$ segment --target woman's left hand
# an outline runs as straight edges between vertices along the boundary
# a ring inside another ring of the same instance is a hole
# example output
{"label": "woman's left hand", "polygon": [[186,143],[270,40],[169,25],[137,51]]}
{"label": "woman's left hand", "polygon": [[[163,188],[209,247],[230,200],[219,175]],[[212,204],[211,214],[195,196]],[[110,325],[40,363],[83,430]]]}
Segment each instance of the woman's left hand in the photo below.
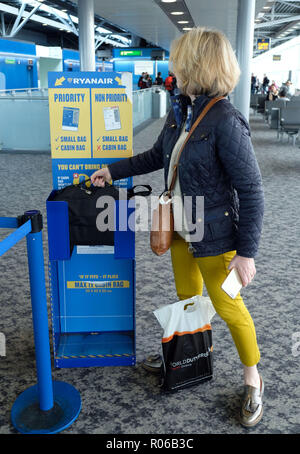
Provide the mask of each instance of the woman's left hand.
{"label": "woman's left hand", "polygon": [[231,261],[228,267],[229,270],[236,268],[240,276],[242,283],[243,287],[246,287],[253,279],[256,273],[255,263],[253,258],[249,258],[240,256],[239,255],[235,255],[233,259]]}

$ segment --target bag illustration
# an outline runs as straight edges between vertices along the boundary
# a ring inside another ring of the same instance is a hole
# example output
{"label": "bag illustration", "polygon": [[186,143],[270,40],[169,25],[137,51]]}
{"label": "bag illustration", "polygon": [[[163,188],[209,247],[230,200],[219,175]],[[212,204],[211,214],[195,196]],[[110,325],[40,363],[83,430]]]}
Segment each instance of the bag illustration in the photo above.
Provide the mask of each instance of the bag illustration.
{"label": "bag illustration", "polygon": [[204,297],[196,294],[194,297],[164,306],[153,312],[163,329],[162,344],[162,354],[163,360],[162,375],[163,380],[162,389],[169,391],[174,391],[201,383],[212,378],[213,372],[213,352],[211,320],[216,313],[209,297]]}

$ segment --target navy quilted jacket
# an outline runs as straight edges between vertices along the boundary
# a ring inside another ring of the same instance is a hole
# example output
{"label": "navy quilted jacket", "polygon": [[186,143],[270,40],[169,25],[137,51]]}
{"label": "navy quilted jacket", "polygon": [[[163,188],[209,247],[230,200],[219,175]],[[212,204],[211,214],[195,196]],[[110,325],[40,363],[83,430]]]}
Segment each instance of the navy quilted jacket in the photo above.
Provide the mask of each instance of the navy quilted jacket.
{"label": "navy quilted jacket", "polygon": [[[264,197],[261,175],[250,138],[250,130],[247,119],[225,98],[214,105],[197,127],[185,147],[179,160],[178,175],[183,196],[204,196],[204,219],[196,219],[195,211],[195,197],[193,197],[193,222],[204,222],[204,235],[202,241],[190,243],[194,257],[217,255],[235,249],[238,255],[246,257],[256,257],[263,223]],[[178,98],[177,108],[170,111],[165,124],[157,140],[151,149],[136,156],[118,161],[108,166],[113,180],[144,174],[164,168],[165,182],[166,188],[170,157],[174,146],[180,134],[181,127],[186,117],[187,105],[191,103],[189,97],[181,95]],[[211,98],[201,94],[192,104],[192,117],[191,124],[193,124]]]}

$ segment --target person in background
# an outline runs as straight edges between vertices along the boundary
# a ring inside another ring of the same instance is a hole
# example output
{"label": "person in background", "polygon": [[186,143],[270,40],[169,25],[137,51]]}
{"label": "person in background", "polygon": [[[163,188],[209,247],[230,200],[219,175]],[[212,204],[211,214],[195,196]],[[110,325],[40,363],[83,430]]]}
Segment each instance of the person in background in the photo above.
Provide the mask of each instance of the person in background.
{"label": "person in background", "polygon": [[173,94],[175,95],[179,94],[179,90],[177,84],[177,80],[174,74],[173,75],[173,82],[172,80],[173,88]]}
{"label": "person in background", "polygon": [[[256,274],[254,258],[257,254],[263,221],[264,199],[262,178],[251,140],[251,133],[248,121],[226,98],[235,88],[240,76],[240,69],[234,52],[229,41],[222,32],[201,27],[195,27],[172,42],[170,58],[180,92],[177,102],[173,104],[162,130],[153,146],[148,150],[129,158],[124,158],[94,172],[91,179],[93,185],[103,187],[107,182],[164,169],[164,188],[169,187],[172,179],[174,162],[192,126],[208,104],[217,101],[193,133],[193,140],[187,141],[178,164],[180,168],[175,182],[173,207],[175,229],[170,252],[177,295],[181,301],[202,293],[204,284],[216,311],[228,326],[239,355],[244,374],[244,395],[241,402],[239,420],[245,427],[253,427],[261,420],[263,413],[263,380],[257,369],[260,358],[254,323],[240,293],[233,299],[220,288],[232,269],[236,269],[245,288],[250,283]],[[191,224],[182,223],[182,212],[190,211],[186,204],[184,195],[192,198],[193,211]],[[200,225],[205,218],[203,239],[190,239],[190,230],[194,230],[196,221]],[[203,197],[204,203],[203,217],[196,216],[197,197]],[[142,364],[159,372],[162,365],[158,360],[156,369],[149,358]],[[253,301],[258,311],[262,303],[261,294]],[[201,390],[197,387],[194,392],[195,406],[198,397]],[[155,287],[155,280],[149,268],[149,279]]]}
{"label": "person in background", "polygon": [[287,97],[287,92],[285,88],[282,88],[279,93],[278,95],[278,99],[286,101],[290,101],[290,99],[291,98]]}
{"label": "person in background", "polygon": [[147,88],[146,78],[146,74],[148,73],[142,72],[141,76],[140,77],[138,82],[138,86],[140,89],[144,89]]}
{"label": "person in background", "polygon": [[162,77],[161,76],[161,72],[158,72],[157,76],[154,83],[155,85],[162,86],[164,82]]}
{"label": "person in background", "polygon": [[153,84],[151,76],[147,73],[145,78],[146,82],[146,88],[151,88],[151,87]]}
{"label": "person in background", "polygon": [[255,93],[259,94],[261,90],[261,84],[257,76],[256,80],[255,89]]}
{"label": "person in background", "polygon": [[251,93],[254,94],[255,94],[256,80],[257,79],[255,75],[254,77],[254,75],[252,72],[251,79]]}
{"label": "person in background", "polygon": [[169,92],[170,96],[173,96],[174,94],[174,83],[173,78],[174,80],[174,75],[173,73],[169,71],[168,77],[165,80],[165,87],[168,92]]}
{"label": "person in background", "polygon": [[287,80],[284,84],[283,82],[281,89],[284,89],[286,93],[286,97],[291,98],[293,94],[292,84],[291,80]]}
{"label": "person in background", "polygon": [[263,93],[267,94],[268,88],[270,81],[267,76],[268,75],[264,74],[263,83],[262,82]]}
{"label": "person in background", "polygon": [[268,101],[273,101],[277,99],[278,97],[278,88],[276,84],[274,83],[273,83],[269,86],[269,90],[266,99]]}

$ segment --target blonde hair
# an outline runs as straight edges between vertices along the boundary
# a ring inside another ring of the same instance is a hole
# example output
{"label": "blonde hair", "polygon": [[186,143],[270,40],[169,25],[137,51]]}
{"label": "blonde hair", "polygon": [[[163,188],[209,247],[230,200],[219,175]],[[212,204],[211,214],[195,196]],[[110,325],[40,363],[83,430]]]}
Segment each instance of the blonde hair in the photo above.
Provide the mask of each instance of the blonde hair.
{"label": "blonde hair", "polygon": [[240,75],[240,69],[235,54],[229,41],[221,31],[201,27],[196,27],[191,30],[172,42],[169,61],[171,62],[175,75],[180,79],[180,88],[183,94],[196,95],[205,94],[209,96],[227,96],[234,89],[238,82]]}

